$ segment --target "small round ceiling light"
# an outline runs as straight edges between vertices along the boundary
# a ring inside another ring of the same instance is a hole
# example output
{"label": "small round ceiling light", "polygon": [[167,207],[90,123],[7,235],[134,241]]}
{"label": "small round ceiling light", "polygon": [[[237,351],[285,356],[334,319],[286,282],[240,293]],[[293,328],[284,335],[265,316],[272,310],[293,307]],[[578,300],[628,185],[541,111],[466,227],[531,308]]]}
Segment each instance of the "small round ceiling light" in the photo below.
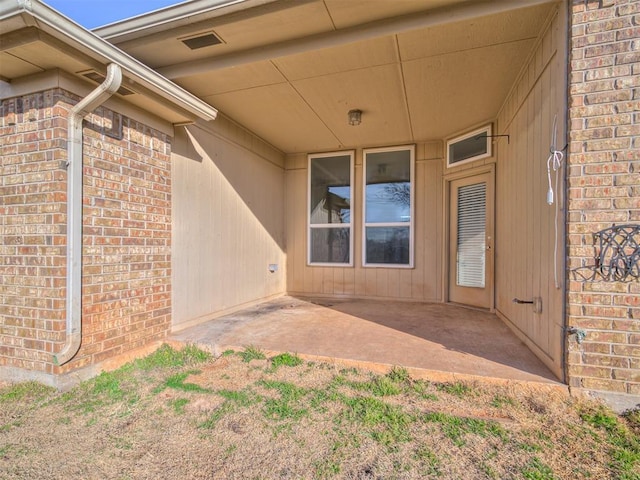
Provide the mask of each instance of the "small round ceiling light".
{"label": "small round ceiling light", "polygon": [[362,111],[358,109],[353,109],[348,112],[348,121],[349,125],[354,126],[360,125],[361,123]]}

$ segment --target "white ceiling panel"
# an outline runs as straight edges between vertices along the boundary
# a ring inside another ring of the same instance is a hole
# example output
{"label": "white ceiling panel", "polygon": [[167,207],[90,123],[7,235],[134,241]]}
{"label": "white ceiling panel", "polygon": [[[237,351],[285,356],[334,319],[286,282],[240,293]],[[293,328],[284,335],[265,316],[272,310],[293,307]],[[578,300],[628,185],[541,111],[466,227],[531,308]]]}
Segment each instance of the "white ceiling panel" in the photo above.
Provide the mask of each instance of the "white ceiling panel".
{"label": "white ceiling panel", "polygon": [[262,62],[240,65],[236,67],[219,70],[215,74],[205,73],[178,79],[175,81],[189,91],[201,97],[241,90],[249,89],[260,86],[266,86],[286,82],[285,78],[271,62],[267,61]]}
{"label": "white ceiling panel", "polygon": [[299,94],[288,84],[279,84],[206,97],[204,100],[214,105],[227,116],[246,127],[282,150],[286,152],[303,152],[309,150],[322,150],[327,146],[336,147],[339,143],[324,123],[318,117]]}
{"label": "white ceiling panel", "polygon": [[532,47],[533,40],[518,42],[427,58],[403,63],[403,68],[405,75],[408,101],[415,136],[421,139],[436,139],[443,138],[479,123],[493,119],[501,106],[519,71],[514,65],[520,65]]}
{"label": "white ceiling panel", "polygon": [[401,57],[403,61],[466,50],[537,37],[550,10],[550,5],[541,5],[461,22],[435,26],[431,28],[416,30],[398,35],[398,43]]}
{"label": "white ceiling panel", "polygon": [[86,70],[90,67],[86,63],[79,60],[74,56],[74,52],[64,52],[42,42],[33,42],[10,50],[11,53],[20,58],[28,58],[29,62],[36,65],[44,70],[59,68],[74,73],[80,71]]}
{"label": "white ceiling panel", "polygon": [[44,70],[7,52],[0,52],[0,77],[11,78],[15,78],[40,72]]}
{"label": "white ceiling panel", "polygon": [[295,55],[274,60],[274,63],[283,74],[290,80],[297,80],[327,75],[347,71],[361,69],[399,62],[394,36],[388,36],[371,40],[352,43],[341,46],[312,51],[307,53]]}
{"label": "white ceiling panel", "polygon": [[467,0],[324,0],[335,24],[336,28],[343,28],[359,24],[366,23],[391,17],[406,15],[415,12],[433,9],[440,7],[454,5]]}
{"label": "white ceiling panel", "polygon": [[[343,146],[376,145],[411,141],[411,135],[406,106],[402,78],[398,65],[385,65],[293,82],[296,89],[309,105],[332,130]],[[359,109],[363,111],[362,124],[356,128],[347,124],[347,114],[350,109]]]}
{"label": "white ceiling panel", "polygon": [[283,11],[236,22],[231,22],[215,26],[215,30],[227,44],[234,46],[238,45],[254,47],[303,37],[333,29],[333,24],[322,2],[317,2],[297,5]]}

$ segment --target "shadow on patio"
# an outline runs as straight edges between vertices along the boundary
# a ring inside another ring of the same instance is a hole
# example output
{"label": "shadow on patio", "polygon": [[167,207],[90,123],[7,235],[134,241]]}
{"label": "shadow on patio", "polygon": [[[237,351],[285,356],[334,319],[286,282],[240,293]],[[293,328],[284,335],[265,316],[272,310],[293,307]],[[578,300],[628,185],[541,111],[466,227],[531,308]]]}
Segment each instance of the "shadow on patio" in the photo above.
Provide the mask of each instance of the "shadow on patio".
{"label": "shadow on patio", "polygon": [[285,296],[173,333],[170,340],[182,343],[195,343],[218,354],[229,348],[239,349],[250,344],[270,352],[292,352],[305,357],[353,365],[376,370],[383,370],[393,365],[404,366],[413,374],[439,381],[447,381],[482,377],[486,380],[533,382],[561,386],[558,380],[534,354],[493,314],[450,305],[385,301],[299,298]]}

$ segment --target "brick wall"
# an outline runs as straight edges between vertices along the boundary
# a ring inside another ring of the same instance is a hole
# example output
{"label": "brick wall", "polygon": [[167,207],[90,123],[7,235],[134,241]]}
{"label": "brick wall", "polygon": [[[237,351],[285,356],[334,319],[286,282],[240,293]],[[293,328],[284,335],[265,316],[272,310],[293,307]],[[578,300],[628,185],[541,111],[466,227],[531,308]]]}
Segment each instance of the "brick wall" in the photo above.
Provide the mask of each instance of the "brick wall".
{"label": "brick wall", "polygon": [[0,365],[55,374],[97,363],[165,337],[170,328],[171,302],[171,210],[170,137],[101,106],[85,120],[84,141],[82,346],[74,360],[62,367],[52,365],[52,354],[62,348],[65,336],[66,212],[66,118],[69,107],[80,99],[64,91],[58,89],[3,101],[1,105],[0,145],[3,159],[0,186],[0,293],[5,301],[0,308]]}
{"label": "brick wall", "polygon": [[[594,264],[592,233],[615,224],[640,223],[640,0],[570,0],[572,7],[569,111],[570,117],[570,139],[568,161],[569,200],[568,205],[568,269],[573,269]],[[569,338],[567,368],[570,385],[588,390],[640,395],[640,282],[607,281],[597,278],[593,281],[581,282],[570,276],[568,296],[568,323],[586,333],[583,343],[577,343],[575,335]]]}
{"label": "brick wall", "polygon": [[66,173],[64,167],[66,156],[66,108],[60,105],[61,92],[49,91],[0,102],[0,161],[0,365],[52,373],[51,357],[55,345],[64,338],[65,301],[64,296],[65,274]]}

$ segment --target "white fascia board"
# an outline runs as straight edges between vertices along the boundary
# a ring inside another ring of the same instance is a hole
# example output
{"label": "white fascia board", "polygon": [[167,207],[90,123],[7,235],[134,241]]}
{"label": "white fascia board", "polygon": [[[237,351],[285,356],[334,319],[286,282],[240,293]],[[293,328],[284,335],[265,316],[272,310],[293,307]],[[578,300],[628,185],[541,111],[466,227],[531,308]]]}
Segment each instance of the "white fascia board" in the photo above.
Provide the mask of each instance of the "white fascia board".
{"label": "white fascia board", "polygon": [[217,115],[217,110],[147,66],[132,57],[95,34],[74,22],[47,5],[38,0],[0,0],[0,21],[14,17],[21,17],[30,24],[34,24],[39,28],[62,41],[69,46],[80,50],[98,59],[105,64],[115,63],[121,67],[125,76],[138,83],[184,110],[204,120],[214,120]]}
{"label": "white fascia board", "polygon": [[181,22],[191,23],[205,17],[213,17],[218,16],[218,9],[220,15],[225,14],[263,4],[272,2],[275,0],[191,0],[119,21],[96,28],[92,31],[102,38],[111,40],[118,39],[123,36],[129,36],[138,32],[152,30],[170,23],[174,25]]}

